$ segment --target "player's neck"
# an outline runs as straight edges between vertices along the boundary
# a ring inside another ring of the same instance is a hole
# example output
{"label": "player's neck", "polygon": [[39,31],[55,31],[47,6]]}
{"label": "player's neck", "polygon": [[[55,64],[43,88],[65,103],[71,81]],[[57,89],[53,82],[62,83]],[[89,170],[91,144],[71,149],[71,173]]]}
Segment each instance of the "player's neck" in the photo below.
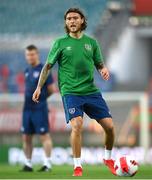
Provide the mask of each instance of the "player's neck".
{"label": "player's neck", "polygon": [[83,36],[83,32],[78,32],[74,33],[70,32],[69,35],[73,38],[79,39]]}
{"label": "player's neck", "polygon": [[40,61],[39,60],[34,63],[30,65],[33,67],[35,67],[40,64]]}

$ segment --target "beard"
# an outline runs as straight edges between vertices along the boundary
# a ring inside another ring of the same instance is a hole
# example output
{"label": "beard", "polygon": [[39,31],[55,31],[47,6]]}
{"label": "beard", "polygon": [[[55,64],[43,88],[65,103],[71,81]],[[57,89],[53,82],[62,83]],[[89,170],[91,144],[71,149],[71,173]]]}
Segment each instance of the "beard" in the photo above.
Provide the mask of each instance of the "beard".
{"label": "beard", "polygon": [[[76,33],[80,31],[81,31],[81,26],[77,28],[72,28],[74,27],[70,28],[66,25],[65,26],[66,32],[68,33],[72,32],[70,33]],[[75,30],[72,30],[73,29]]]}

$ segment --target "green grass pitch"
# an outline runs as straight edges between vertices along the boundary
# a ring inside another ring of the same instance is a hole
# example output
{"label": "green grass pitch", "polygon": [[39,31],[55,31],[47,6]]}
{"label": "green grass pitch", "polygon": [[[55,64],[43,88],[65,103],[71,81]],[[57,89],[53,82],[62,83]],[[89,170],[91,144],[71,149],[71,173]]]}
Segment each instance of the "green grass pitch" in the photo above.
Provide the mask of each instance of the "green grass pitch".
{"label": "green grass pitch", "polygon": [[[72,166],[65,165],[61,166],[53,166],[53,168],[52,172],[37,172],[38,166],[34,167],[35,172],[20,172],[18,171],[22,168],[19,166],[14,166],[4,165],[0,165],[0,179],[123,179],[112,175],[107,168],[103,165],[84,165],[83,168],[83,176],[79,178],[77,177],[72,177],[72,173],[73,171]],[[152,166],[148,165],[146,166],[140,166],[139,169],[138,173],[133,177],[131,179],[152,179]],[[126,179],[130,179],[131,178],[124,178]]]}

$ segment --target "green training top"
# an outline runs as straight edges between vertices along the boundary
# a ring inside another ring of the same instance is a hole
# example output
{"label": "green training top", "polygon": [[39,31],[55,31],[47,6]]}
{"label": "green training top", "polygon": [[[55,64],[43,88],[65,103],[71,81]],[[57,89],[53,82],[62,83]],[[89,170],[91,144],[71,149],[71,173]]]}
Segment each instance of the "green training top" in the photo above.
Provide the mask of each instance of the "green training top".
{"label": "green training top", "polygon": [[84,35],[79,39],[74,38],[68,35],[65,36],[56,40],[53,46],[48,55],[47,62],[47,63],[52,65],[53,66],[57,61],[59,66],[58,73],[58,82],[60,91],[62,96],[66,94],[85,95],[91,94],[97,92],[99,92],[99,90],[94,84],[94,73],[95,65],[97,65],[102,62],[103,62],[103,57],[101,53],[100,48],[96,40],[86,35]]}

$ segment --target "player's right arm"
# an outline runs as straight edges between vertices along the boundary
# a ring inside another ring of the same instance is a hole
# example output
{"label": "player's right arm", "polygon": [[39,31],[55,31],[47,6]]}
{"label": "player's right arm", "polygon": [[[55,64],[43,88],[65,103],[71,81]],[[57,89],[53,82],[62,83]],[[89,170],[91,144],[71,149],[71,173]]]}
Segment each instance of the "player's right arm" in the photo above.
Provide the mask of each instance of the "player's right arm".
{"label": "player's right arm", "polygon": [[38,104],[38,100],[41,93],[41,89],[46,81],[47,78],[49,74],[51,67],[51,65],[46,63],[43,68],[40,75],[37,87],[34,93],[32,98],[34,102],[37,102]]}
{"label": "player's right arm", "polygon": [[45,83],[48,76],[51,68],[56,62],[59,58],[60,54],[59,41],[57,40],[54,44],[48,55],[46,63],[43,68],[40,75],[37,87],[34,93],[33,94],[32,101],[33,99],[33,101],[38,103],[39,101],[38,102],[41,92],[41,90],[44,84]]}

